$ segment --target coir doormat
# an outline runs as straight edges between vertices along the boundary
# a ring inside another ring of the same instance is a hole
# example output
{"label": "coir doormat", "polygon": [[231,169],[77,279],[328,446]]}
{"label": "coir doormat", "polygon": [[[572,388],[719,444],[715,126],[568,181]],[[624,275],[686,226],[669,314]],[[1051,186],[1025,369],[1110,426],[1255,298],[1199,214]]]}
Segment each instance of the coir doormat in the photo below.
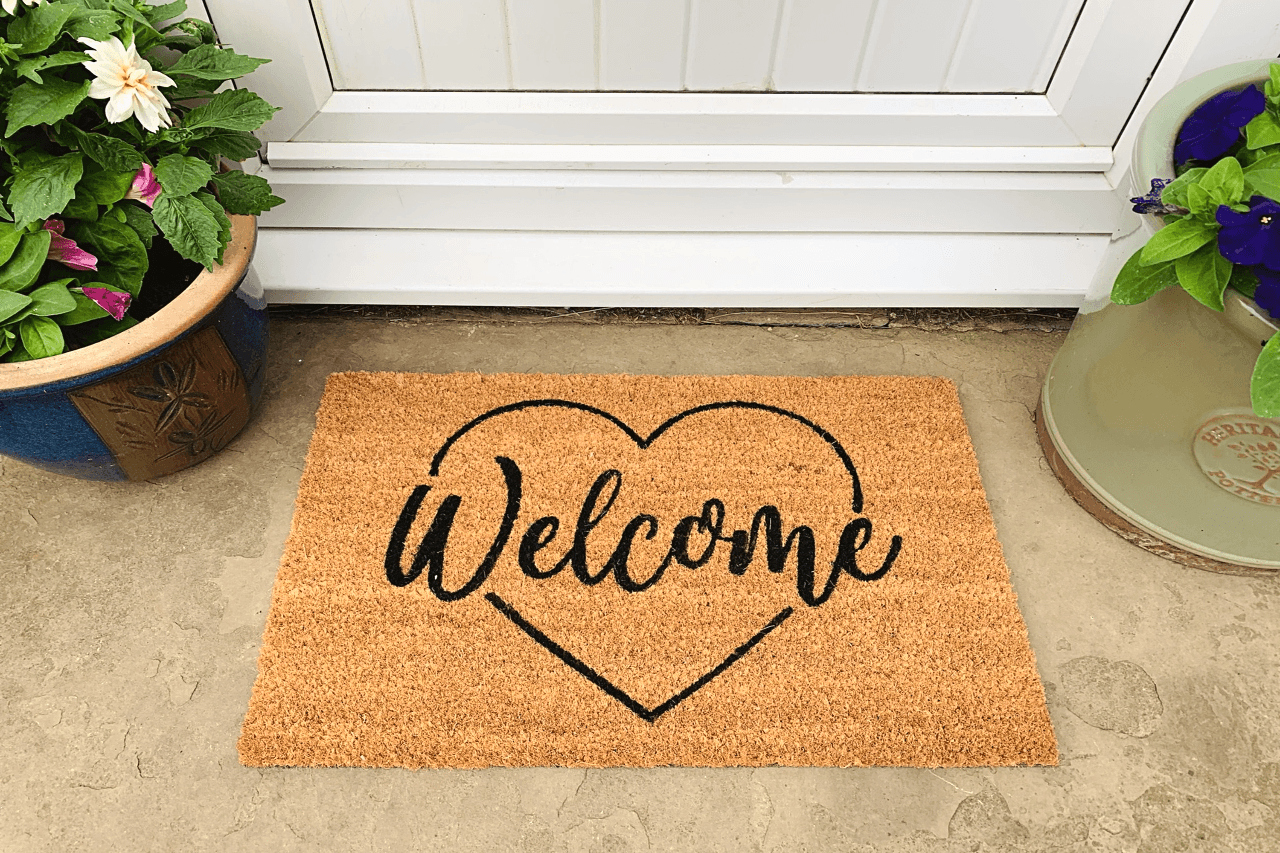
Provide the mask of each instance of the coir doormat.
{"label": "coir doormat", "polygon": [[1057,763],[1056,741],[953,384],[938,378],[782,378],[349,373],[331,376],[324,396],[267,622],[257,678],[238,746],[247,765],[350,765],[414,767],[736,765],[996,765]]}

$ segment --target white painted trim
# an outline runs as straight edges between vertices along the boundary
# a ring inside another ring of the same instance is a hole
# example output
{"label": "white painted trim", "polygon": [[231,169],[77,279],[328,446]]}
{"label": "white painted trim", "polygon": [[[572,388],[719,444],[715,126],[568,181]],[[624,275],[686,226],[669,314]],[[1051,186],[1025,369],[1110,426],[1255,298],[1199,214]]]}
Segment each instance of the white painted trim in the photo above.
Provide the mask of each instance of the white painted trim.
{"label": "white painted trim", "polygon": [[1109,242],[1106,236],[975,234],[661,234],[416,231],[359,231],[263,228],[254,263],[271,303],[550,306],[748,307],[1005,306],[1075,307]]}
{"label": "white painted trim", "polygon": [[1111,187],[1100,173],[1064,172],[879,172],[665,171],[373,169],[278,169],[267,165],[260,172],[287,203],[261,217],[267,227],[402,229],[576,231],[925,232],[1112,233],[1119,219]]}
{"label": "white painted trim", "polygon": [[837,145],[897,146],[945,142],[946,146],[1078,146],[1082,143],[1043,95],[775,94],[496,92],[364,92],[333,92],[307,126],[288,138],[273,135],[269,139],[290,142],[488,144]]}
{"label": "white painted trim", "polygon": [[[1141,96],[1144,87],[1177,29],[1183,13],[1192,0],[1088,0],[1067,43],[1067,47],[1046,93],[1049,103],[1085,145],[1112,145],[1122,131],[1132,109]],[[1273,10],[1268,17],[1275,19],[1277,13]]]}
{"label": "white painted trim", "polygon": [[1195,0],[1116,144],[1114,165],[1108,172],[1108,178],[1113,184],[1121,181],[1129,167],[1135,138],[1140,126],[1157,101],[1179,83],[1217,67],[1247,60],[1280,56],[1280,20],[1276,19],[1276,0]]}
{"label": "white painted trim", "polygon": [[1103,171],[1112,164],[1110,147],[985,147],[766,145],[542,145],[270,142],[268,159],[274,169],[532,169],[826,171]]}

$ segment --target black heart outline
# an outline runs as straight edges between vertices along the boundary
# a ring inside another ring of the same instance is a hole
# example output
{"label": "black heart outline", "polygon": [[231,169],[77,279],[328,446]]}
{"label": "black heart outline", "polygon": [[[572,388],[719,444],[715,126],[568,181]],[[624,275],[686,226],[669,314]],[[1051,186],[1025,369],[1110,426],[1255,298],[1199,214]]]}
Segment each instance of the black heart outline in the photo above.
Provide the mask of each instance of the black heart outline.
{"label": "black heart outline", "polygon": [[485,421],[507,413],[535,407],[552,407],[576,409],[604,418],[622,430],[641,450],[646,449],[668,429],[687,417],[706,411],[729,408],[737,408],[763,411],[789,418],[806,426],[826,442],[837,455],[851,477],[852,493],[851,507],[854,513],[862,513],[863,496],[859,478],[852,460],[836,438],[820,426],[798,414],[778,407],[747,401],[729,401],[707,404],[683,411],[664,422],[645,438],[622,420],[603,410],[581,403],[557,399],[542,399],[525,401],[494,408],[470,421],[450,436],[433,457],[429,474],[434,477],[439,475],[440,465],[452,446],[469,431]]}
{"label": "black heart outline", "polygon": [[563,662],[647,722],[652,723],[725,671],[792,615],[794,608],[786,607],[750,639],[737,648],[722,662],[687,687],[659,705],[651,709],[643,705],[531,624],[514,608],[494,593],[490,592],[484,596],[494,607],[521,630]]}
{"label": "black heart outline", "polygon": [[[601,409],[577,402],[557,399],[524,401],[495,408],[473,419],[451,435],[433,457],[429,473],[433,477],[438,476],[440,466],[451,447],[472,429],[486,421],[507,413],[538,407],[575,409],[603,418],[618,427],[642,450],[646,449],[666,431],[680,421],[700,412],[732,408],[764,411],[791,419],[807,427],[826,442],[837,455],[851,478],[852,512],[862,513],[863,497],[859,476],[851,459],[835,437],[815,423],[794,412],[774,406],[748,401],[727,401],[702,405],[684,411],[666,420],[645,438],[619,418]],[[684,689],[654,708],[646,707],[556,642],[527,620],[513,607],[493,592],[485,594],[485,599],[520,630],[576,672],[650,724],[723,673],[793,614],[793,608],[787,607],[715,667]]]}

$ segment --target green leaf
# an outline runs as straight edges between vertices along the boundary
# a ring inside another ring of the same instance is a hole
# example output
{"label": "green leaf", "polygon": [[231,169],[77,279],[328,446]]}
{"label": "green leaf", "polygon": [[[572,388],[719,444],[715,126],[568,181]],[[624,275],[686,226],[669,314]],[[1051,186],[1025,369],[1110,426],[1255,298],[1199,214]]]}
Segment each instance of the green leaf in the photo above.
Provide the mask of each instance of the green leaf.
{"label": "green leaf", "polygon": [[80,154],[67,153],[59,156],[44,155],[37,159],[32,157],[30,166],[21,170],[14,178],[9,197],[15,219],[15,225],[20,228],[34,221],[47,218],[62,211],[74,195],[75,187],[83,175],[83,160]]}
{"label": "green leaf", "polygon": [[[171,103],[199,99],[206,99],[212,97],[213,91],[219,84],[202,81],[192,78],[179,78],[173,87],[165,87],[164,94]],[[192,135],[181,128],[172,128],[165,131],[166,138],[174,141],[183,142],[188,141]]]}
{"label": "green leaf", "polygon": [[1232,269],[1229,285],[1246,296],[1253,297],[1260,282],[1256,274],[1243,265],[1235,264]]}
{"label": "green leaf", "polygon": [[[153,28],[150,20],[135,8],[131,0],[107,0],[110,6],[125,17],[130,19],[136,24],[135,31],[141,30],[140,34],[147,34],[159,39],[161,34]],[[140,46],[138,51],[143,52]]]}
{"label": "green leaf", "polygon": [[42,285],[30,292],[32,314],[36,316],[49,317],[67,313],[76,307],[76,303],[66,285],[73,280],[69,278]]}
{"label": "green leaf", "polygon": [[153,211],[155,222],[171,245],[183,256],[202,265],[207,269],[211,269],[218,256],[220,248],[218,238],[220,227],[212,212],[200,201],[190,196],[170,197],[163,193],[157,201]]}
{"label": "green leaf", "polygon": [[99,205],[85,193],[79,193],[66,205],[61,214],[62,219],[76,219],[93,221],[99,217]]}
{"label": "green leaf", "polygon": [[1187,190],[1199,180],[1201,176],[1207,173],[1209,169],[1202,167],[1193,167],[1176,178],[1163,189],[1161,196],[1161,201],[1166,204],[1189,208],[1187,201]]}
{"label": "green leaf", "polygon": [[135,148],[122,140],[100,134],[86,132],[68,124],[82,152],[105,169],[112,171],[131,171],[135,173],[141,167],[143,160],[141,153]]}
{"label": "green leaf", "polygon": [[75,7],[60,3],[46,3],[27,10],[24,16],[14,21],[9,27],[6,39],[10,43],[22,45],[16,49],[19,54],[32,54],[47,50],[58,38],[67,22],[75,12]]}
{"label": "green leaf", "polygon": [[76,10],[66,26],[67,32],[76,39],[87,38],[99,41],[106,40],[119,33],[120,17],[115,13],[105,9],[80,8]]}
{"label": "green leaf", "polygon": [[269,119],[277,110],[255,93],[237,89],[218,93],[207,103],[191,110],[183,121],[183,128],[194,129],[208,127],[244,131],[255,130]]}
{"label": "green leaf", "polygon": [[1257,361],[1251,378],[1250,391],[1252,405],[1255,413],[1261,417],[1272,418],[1280,417],[1280,333],[1276,333],[1265,345]]}
{"label": "green leaf", "polygon": [[29,316],[19,324],[19,331],[24,349],[34,358],[44,358],[62,353],[66,344],[60,328],[55,321],[46,317]]}
{"label": "green leaf", "polygon": [[165,73],[171,76],[187,76],[209,81],[224,81],[236,78],[250,73],[270,60],[253,58],[239,54],[229,49],[212,44],[206,44],[198,47],[180,57],[177,62],[165,69]]}
{"label": "green leaf", "polygon": [[151,249],[154,237],[159,233],[149,208],[145,208],[141,204],[125,203],[116,208],[115,211],[123,215],[128,226],[133,229],[147,249]]}
{"label": "green leaf", "polygon": [[1214,239],[1217,230],[1216,226],[1190,219],[1184,219],[1165,226],[1154,234],[1143,249],[1141,255],[1141,264],[1149,265],[1171,260],[1187,255]]}
{"label": "green leaf", "polygon": [[219,264],[223,263],[224,252],[231,239],[231,221],[220,202],[210,192],[196,192],[193,197],[200,201],[212,214],[219,227],[218,240],[218,250],[216,260]]}
{"label": "green leaf", "polygon": [[167,46],[193,47],[202,44],[214,44],[218,40],[212,26],[208,22],[194,18],[186,18],[170,26],[166,30],[167,37],[164,43]]}
{"label": "green leaf", "polygon": [[0,265],[4,264],[12,257],[22,238],[23,232],[13,226],[6,223],[0,223]]}
{"label": "green leaf", "polygon": [[183,0],[176,0],[167,4],[151,6],[143,10],[146,17],[154,24],[159,24],[176,18],[184,14],[187,9],[187,3]]}
{"label": "green leaf", "polygon": [[154,166],[155,175],[163,190],[163,194],[172,197],[186,196],[207,185],[213,174],[211,167],[201,159],[176,154],[172,154],[160,159]]}
{"label": "green leaf", "polygon": [[213,178],[214,186],[223,207],[229,213],[241,215],[258,215],[284,202],[284,200],[272,194],[270,184],[262,177],[238,171],[218,173]]}
{"label": "green leaf", "polygon": [[4,322],[30,306],[32,302],[31,297],[23,294],[7,291],[0,291],[0,323]]}
{"label": "green leaf", "polygon": [[135,174],[135,170],[119,171],[107,171],[92,161],[86,165],[83,177],[76,187],[76,198],[80,197],[82,193],[99,205],[107,206],[123,199],[131,188]]}
{"label": "green leaf", "polygon": [[52,78],[41,84],[26,82],[14,89],[10,97],[5,113],[8,122],[5,136],[10,137],[20,128],[54,123],[70,115],[86,97],[91,84],[88,80],[78,83]]}
{"label": "green leaf", "polygon": [[[70,291],[76,307],[70,312],[60,315],[57,320],[60,326],[65,327],[73,326],[110,316],[108,312],[95,302],[79,291]],[[95,283],[87,286],[102,286]]]}
{"label": "green leaf", "polygon": [[238,162],[256,155],[260,149],[262,143],[253,134],[242,131],[231,131],[215,129],[207,129],[194,133],[189,145],[216,158],[224,157],[232,161]]}
{"label": "green leaf", "polygon": [[1248,123],[1245,129],[1248,148],[1255,149],[1274,144],[1280,143],[1280,122],[1268,111],[1264,111]]}
{"label": "green leaf", "polygon": [[1229,205],[1242,201],[1244,190],[1244,174],[1240,163],[1233,157],[1228,156],[1220,160],[1199,179],[1198,186],[1204,189],[1215,205]]}
{"label": "green leaf", "polygon": [[16,341],[16,335],[11,331],[7,329],[0,329],[0,357],[4,356],[14,348]]}
{"label": "green leaf", "polygon": [[1280,164],[1274,168],[1252,169],[1245,173],[1244,180],[1251,194],[1266,196],[1273,199],[1280,199]]}
{"label": "green leaf", "polygon": [[1211,243],[1200,248],[1191,254],[1179,257],[1174,264],[1175,270],[1179,284],[1199,302],[1217,311],[1224,311],[1223,295],[1232,273],[1232,263],[1220,254],[1216,245]]}
{"label": "green leaf", "polygon": [[1118,304],[1131,305],[1144,302],[1157,292],[1178,284],[1172,261],[1146,266],[1141,265],[1142,249],[1138,249],[1127,261],[1118,274],[1111,293],[1111,301]]}
{"label": "green leaf", "polygon": [[16,74],[39,83],[43,82],[39,72],[50,68],[62,67],[70,65],[77,65],[88,60],[85,52],[71,51],[65,51],[50,55],[33,57],[18,62],[14,68]]}
{"label": "green leaf", "polygon": [[1266,85],[1266,94],[1269,101],[1273,104],[1280,102],[1280,63],[1272,63],[1269,69],[1269,79]]}
{"label": "green leaf", "polygon": [[1197,184],[1192,184],[1186,188],[1186,207],[1194,214],[1201,216],[1208,216],[1212,218],[1217,206],[1207,190]]}
{"label": "green leaf", "polygon": [[38,231],[24,234],[18,248],[11,259],[0,267],[0,290],[22,291],[34,284],[44,263],[47,259],[52,235],[43,228]]}
{"label": "green leaf", "polygon": [[127,225],[105,216],[95,222],[75,222],[75,233],[69,235],[99,258],[99,269],[95,274],[99,280],[119,290],[127,292],[136,297],[140,291],[149,263],[147,251],[136,232]]}
{"label": "green leaf", "polygon": [[1254,152],[1257,156],[1252,164],[1245,169],[1246,177],[1251,171],[1274,169],[1280,168],[1280,151],[1272,148],[1260,149]]}

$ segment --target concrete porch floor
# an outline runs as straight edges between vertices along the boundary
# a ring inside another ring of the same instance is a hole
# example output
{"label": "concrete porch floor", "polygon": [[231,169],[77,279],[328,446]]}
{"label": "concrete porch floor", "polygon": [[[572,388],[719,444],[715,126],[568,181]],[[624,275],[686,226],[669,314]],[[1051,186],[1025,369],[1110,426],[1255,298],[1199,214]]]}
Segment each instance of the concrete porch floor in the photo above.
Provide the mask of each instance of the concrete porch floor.
{"label": "concrete porch floor", "polygon": [[[1095,522],[1066,496],[1040,456],[1031,416],[1044,372],[1065,335],[1058,332],[510,322],[481,315],[462,321],[295,318],[276,321],[265,401],[247,430],[221,457],[167,479],[137,485],[81,483],[0,459],[0,851],[700,851],[1277,851],[1280,839],[1280,580],[1219,576],[1181,567],[1133,548]],[[1044,683],[1062,754],[1061,767],[946,770],[888,768],[426,771],[241,768],[234,747],[255,671],[262,629],[323,382],[331,371],[355,369],[423,371],[831,374],[933,374],[957,381],[990,501]]]}

